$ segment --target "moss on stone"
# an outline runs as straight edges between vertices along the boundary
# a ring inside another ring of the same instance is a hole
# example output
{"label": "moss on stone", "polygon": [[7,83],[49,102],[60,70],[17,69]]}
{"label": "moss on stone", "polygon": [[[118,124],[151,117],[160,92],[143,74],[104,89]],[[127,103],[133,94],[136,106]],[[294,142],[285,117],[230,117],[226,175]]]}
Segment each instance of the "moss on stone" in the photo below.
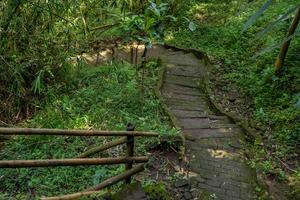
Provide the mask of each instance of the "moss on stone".
{"label": "moss on stone", "polygon": [[151,200],[171,200],[171,198],[165,187],[166,186],[162,183],[158,183],[160,184],[154,184],[148,185],[144,187],[144,190],[150,199]]}

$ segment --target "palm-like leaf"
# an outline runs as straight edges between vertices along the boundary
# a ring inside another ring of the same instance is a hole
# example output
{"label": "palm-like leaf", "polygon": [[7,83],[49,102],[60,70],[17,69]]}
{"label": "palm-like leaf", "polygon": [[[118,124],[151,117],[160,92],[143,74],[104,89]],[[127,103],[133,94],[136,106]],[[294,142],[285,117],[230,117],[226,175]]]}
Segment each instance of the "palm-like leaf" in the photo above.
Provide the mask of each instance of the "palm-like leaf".
{"label": "palm-like leaf", "polygon": [[263,14],[270,6],[273,2],[273,0],[268,0],[255,14],[250,17],[244,26],[243,31],[244,32],[256,22],[257,18]]}
{"label": "palm-like leaf", "polygon": [[298,31],[296,32],[290,36],[286,38],[282,41],[281,41],[278,43],[273,44],[266,48],[261,51],[251,58],[254,59],[266,53],[270,52],[275,49],[279,48],[285,43],[300,35],[300,31]]}
{"label": "palm-like leaf", "polygon": [[299,8],[300,8],[300,4],[297,5],[288,10],[286,13],[281,16],[276,20],[268,25],[267,28],[264,29],[257,34],[257,37],[260,37],[264,35],[273,29],[276,25],[282,21],[283,21],[287,18]]}

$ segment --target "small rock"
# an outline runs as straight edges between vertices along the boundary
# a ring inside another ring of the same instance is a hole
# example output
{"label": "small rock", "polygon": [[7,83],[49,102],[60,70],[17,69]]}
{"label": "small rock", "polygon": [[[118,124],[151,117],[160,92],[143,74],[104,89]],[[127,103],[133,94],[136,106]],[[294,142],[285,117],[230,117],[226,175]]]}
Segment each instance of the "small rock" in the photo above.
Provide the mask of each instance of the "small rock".
{"label": "small rock", "polygon": [[190,194],[192,193],[186,192],[184,194],[184,198],[188,200],[193,198],[194,197]]}
{"label": "small rock", "polygon": [[197,185],[199,183],[205,183],[206,181],[206,179],[205,179],[200,176],[194,176],[196,177],[192,177],[191,182],[192,180],[193,185]]}
{"label": "small rock", "polygon": [[199,191],[195,189],[191,191],[192,196],[194,197],[198,197],[199,195]]}
{"label": "small rock", "polygon": [[232,95],[230,96],[229,97],[229,101],[231,102],[235,102],[236,101],[236,97]]}
{"label": "small rock", "polygon": [[174,183],[174,185],[176,188],[188,186],[189,184],[187,180],[183,179],[179,180]]}

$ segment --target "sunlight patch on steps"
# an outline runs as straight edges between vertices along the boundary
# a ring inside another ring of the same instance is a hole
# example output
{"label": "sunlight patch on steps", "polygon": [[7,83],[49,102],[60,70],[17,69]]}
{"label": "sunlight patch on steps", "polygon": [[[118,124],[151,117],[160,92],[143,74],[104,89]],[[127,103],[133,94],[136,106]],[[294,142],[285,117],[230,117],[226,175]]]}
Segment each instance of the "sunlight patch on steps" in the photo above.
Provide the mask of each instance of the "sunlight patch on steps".
{"label": "sunlight patch on steps", "polygon": [[239,154],[235,152],[236,153],[229,152],[225,150],[224,150],[208,149],[207,150],[211,157],[221,159],[227,158],[228,159],[236,159],[239,155]]}

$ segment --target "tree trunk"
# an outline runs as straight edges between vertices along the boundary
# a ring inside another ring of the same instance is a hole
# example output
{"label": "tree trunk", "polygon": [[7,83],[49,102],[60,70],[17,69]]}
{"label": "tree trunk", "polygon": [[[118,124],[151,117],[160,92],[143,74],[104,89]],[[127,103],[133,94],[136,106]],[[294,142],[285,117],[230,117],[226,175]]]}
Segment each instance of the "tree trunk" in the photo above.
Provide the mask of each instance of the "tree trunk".
{"label": "tree trunk", "polygon": [[[283,66],[284,62],[285,59],[291,42],[291,38],[290,40],[286,41],[282,46],[279,54],[277,58],[275,63],[276,71],[276,75],[279,75],[279,73],[281,70]],[[287,38],[293,35],[295,32],[299,23],[300,19],[300,8],[299,8],[296,14],[296,15],[293,20],[288,32],[287,36],[286,36]]]}

